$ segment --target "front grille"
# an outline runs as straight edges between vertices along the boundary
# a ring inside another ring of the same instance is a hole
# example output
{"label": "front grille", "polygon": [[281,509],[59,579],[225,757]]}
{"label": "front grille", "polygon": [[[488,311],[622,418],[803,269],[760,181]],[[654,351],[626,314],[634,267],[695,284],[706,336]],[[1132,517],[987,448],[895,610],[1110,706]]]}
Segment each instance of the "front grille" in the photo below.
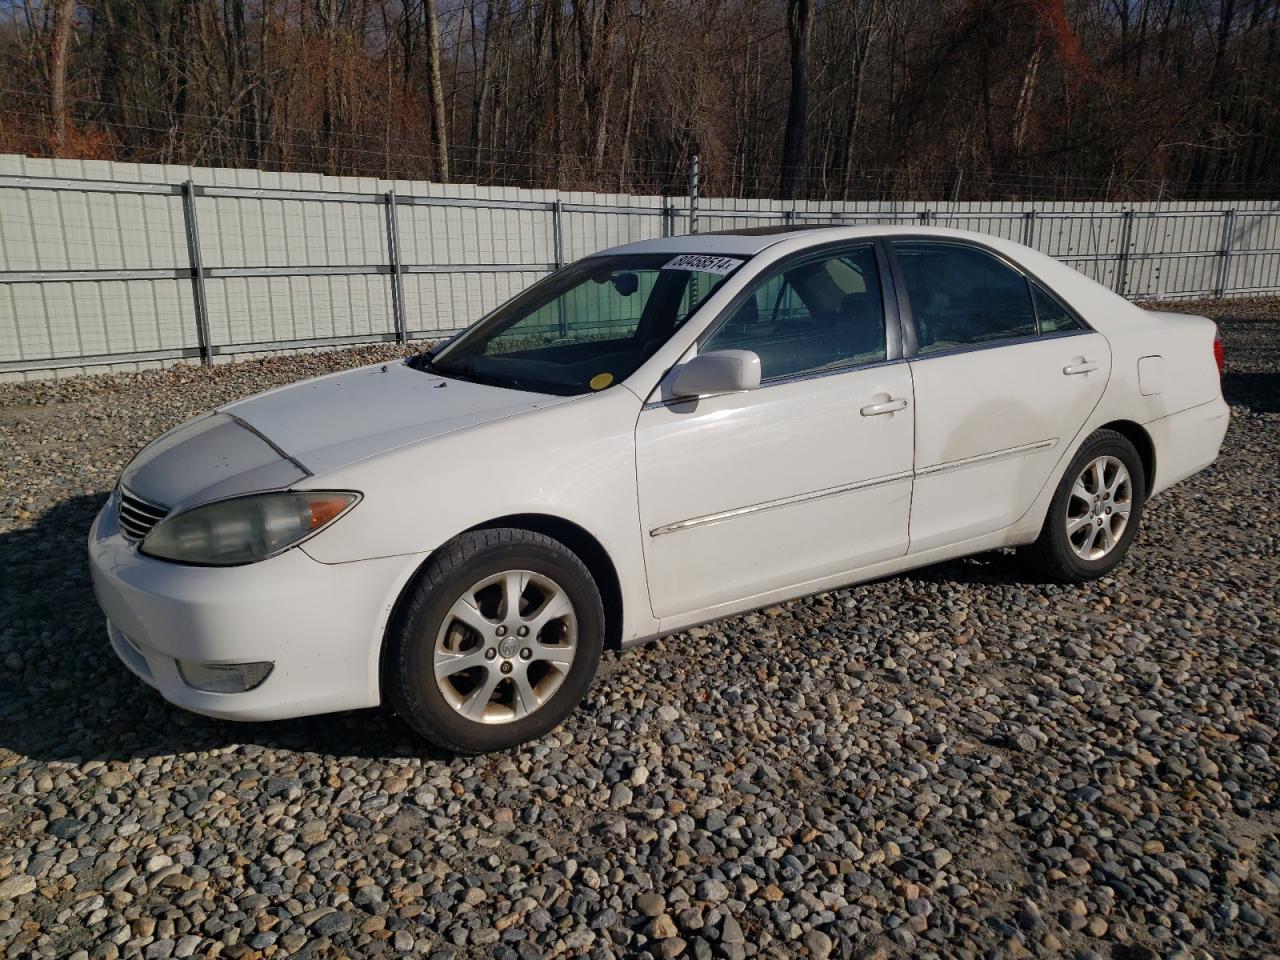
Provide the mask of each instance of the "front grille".
{"label": "front grille", "polygon": [[169,508],[155,504],[140,498],[121,487],[118,516],[118,525],[125,538],[134,542],[142,540],[160,520],[168,514]]}

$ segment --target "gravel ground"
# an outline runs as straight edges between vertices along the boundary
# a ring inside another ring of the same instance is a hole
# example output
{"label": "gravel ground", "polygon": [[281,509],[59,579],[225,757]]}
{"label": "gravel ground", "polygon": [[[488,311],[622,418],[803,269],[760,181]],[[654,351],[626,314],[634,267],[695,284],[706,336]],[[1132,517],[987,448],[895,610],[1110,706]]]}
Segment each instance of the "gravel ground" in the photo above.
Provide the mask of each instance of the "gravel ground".
{"label": "gravel ground", "polygon": [[423,955],[512,958],[565,956],[818,957],[1274,957],[1280,954],[1280,655],[1277,644],[1280,429],[1280,303],[1197,305],[1223,322],[1234,420],[1220,464],[1153,502],[1130,558],[1114,576],[1084,587],[1041,586],[1003,552],[810,598],[700,628],[605,662],[590,699],[556,734],[508,755],[463,760],[427,752],[397,719],[373,711],[273,724],[233,725],[180,713],[134,679],[108,653],[84,563],[85,531],[123,463],[150,436],[221,401],[395,351],[356,350],[197,369],[0,387],[0,955],[58,957],[237,957]]}

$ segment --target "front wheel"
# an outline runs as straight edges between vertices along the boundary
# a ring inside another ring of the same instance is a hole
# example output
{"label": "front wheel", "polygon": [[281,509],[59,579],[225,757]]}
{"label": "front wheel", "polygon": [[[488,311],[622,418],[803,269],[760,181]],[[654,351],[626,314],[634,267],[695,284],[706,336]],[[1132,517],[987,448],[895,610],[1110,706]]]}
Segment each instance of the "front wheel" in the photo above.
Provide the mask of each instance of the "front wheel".
{"label": "front wheel", "polygon": [[1081,582],[1103,576],[1120,563],[1136,535],[1144,506],[1146,479],[1142,461],[1132,443],[1120,433],[1104,429],[1092,433],[1082,445],[1059,483],[1037,541],[1022,550],[1034,566],[1053,579],[1066,582]]}
{"label": "front wheel", "polygon": [[596,672],[603,646],[604,616],[600,594],[586,566],[566,546],[546,536],[518,528],[478,530],[460,536],[426,564],[390,636],[383,683],[390,704],[421,736],[454,752],[471,753],[503,750],[544,734],[559,724],[583,698]]}

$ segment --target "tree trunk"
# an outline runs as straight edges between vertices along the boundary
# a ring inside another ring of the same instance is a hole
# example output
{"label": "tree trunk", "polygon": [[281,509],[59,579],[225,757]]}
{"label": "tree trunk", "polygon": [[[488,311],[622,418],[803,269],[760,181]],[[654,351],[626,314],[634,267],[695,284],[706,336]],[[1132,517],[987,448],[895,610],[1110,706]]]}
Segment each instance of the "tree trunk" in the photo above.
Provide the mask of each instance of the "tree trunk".
{"label": "tree trunk", "polygon": [[491,80],[493,69],[493,31],[494,9],[493,0],[486,0],[482,46],[477,49],[476,42],[478,33],[474,2],[470,6],[470,19],[472,30],[472,46],[473,60],[478,60],[480,67],[479,82],[474,88],[471,124],[471,142],[474,155],[474,170],[478,173],[482,168],[483,155],[482,150],[486,137],[486,113],[489,105]]}
{"label": "tree trunk", "polygon": [[[1254,118],[1249,127],[1256,133],[1250,138],[1250,147],[1244,173],[1246,177],[1262,179],[1266,172],[1268,151],[1263,131],[1267,130],[1265,100],[1259,99],[1254,108]],[[1280,80],[1280,57],[1276,57],[1280,45],[1277,41],[1280,30],[1280,9],[1275,9],[1272,15],[1266,35],[1266,51],[1263,66],[1257,73],[1259,79],[1258,88],[1262,90],[1275,90]]]}
{"label": "tree trunk", "polygon": [[54,11],[49,64],[50,79],[52,124],[50,145],[55,155],[62,151],[66,144],[68,118],[67,77],[70,43],[74,27],[75,0],[57,0]]}
{"label": "tree trunk", "polygon": [[595,175],[600,173],[605,149],[611,76],[610,61],[612,0],[572,0],[572,12],[578,35],[578,62],[580,86],[582,93],[586,139],[584,146],[593,158]]}
{"label": "tree trunk", "polygon": [[645,4],[641,3],[638,11],[639,21],[635,50],[630,67],[630,72],[624,108],[624,121],[620,154],[619,171],[619,189],[625,191],[627,187],[626,170],[630,148],[636,101],[638,92],[642,61],[645,54],[646,36]]}
{"label": "tree trunk", "polygon": [[337,152],[334,141],[336,135],[338,102],[335,56],[337,11],[335,0],[317,0],[316,14],[324,44],[324,78],[323,101],[321,113],[321,149],[325,158],[325,172],[331,175],[336,173]]}
{"label": "tree trunk", "polygon": [[450,178],[444,94],[441,76],[441,58],[438,19],[436,9],[436,0],[424,0],[424,14],[426,21],[429,64],[429,92],[432,106],[438,178],[442,182],[449,182]]}
{"label": "tree trunk", "polygon": [[1235,10],[1234,0],[1222,0],[1217,28],[1212,66],[1209,76],[1208,88],[1210,97],[1216,102],[1211,109],[1210,116],[1200,128],[1190,170],[1187,194],[1190,199],[1197,199],[1203,195],[1211,150],[1210,140],[1214,139],[1229,116],[1230,104],[1223,99],[1227,67],[1227,49],[1231,36],[1230,29]]}
{"label": "tree trunk", "polygon": [[252,70],[244,0],[227,0],[226,9],[230,22],[229,41],[233,47],[228,65],[229,76],[228,95],[232,102],[239,101],[239,146],[235,153],[243,153],[250,166],[256,166],[261,160],[260,137],[257,114],[257,101],[253,91],[251,75]]}
{"label": "tree trunk", "polygon": [[498,78],[495,82],[492,110],[489,127],[488,143],[491,157],[497,156],[495,152],[500,145],[509,145],[512,141],[512,132],[510,128],[511,112],[508,108],[514,86],[513,80],[513,61],[514,27],[510,3],[504,0],[503,15],[501,20],[502,54]]}
{"label": "tree trunk", "polygon": [[393,106],[395,102],[395,77],[394,60],[392,54],[392,44],[395,34],[386,0],[380,0],[378,8],[382,24],[386,45],[383,68],[385,76],[385,108],[383,114],[382,172],[383,179],[392,179],[391,161],[392,153],[391,143],[393,124]]}
{"label": "tree trunk", "polygon": [[412,0],[404,0],[401,16],[402,38],[402,83],[405,90],[409,89],[412,76],[413,57],[416,49],[415,42],[415,20]]}
{"label": "tree trunk", "polygon": [[1013,143],[1016,154],[1021,158],[1024,148],[1028,126],[1032,112],[1031,108],[1034,97],[1038,72],[1043,53],[1043,45],[1038,43],[1035,47],[1028,61],[1014,116],[1014,130]]}
{"label": "tree trunk", "polygon": [[555,172],[555,188],[564,189],[564,157],[567,138],[564,119],[564,72],[562,53],[563,45],[561,7],[560,3],[547,3],[543,5],[548,12],[549,26],[549,67],[548,72],[552,86],[551,98],[553,102],[551,140],[553,147],[551,162],[552,168]]}
{"label": "tree trunk", "polygon": [[787,29],[790,47],[790,64],[791,84],[782,155],[779,195],[781,199],[792,199],[802,174],[801,167],[805,157],[805,139],[808,104],[808,60],[813,14],[812,0],[788,0]]}
{"label": "tree trunk", "polygon": [[872,45],[881,29],[882,12],[878,3],[872,2],[865,8],[866,22],[855,14],[854,37],[851,53],[852,59],[852,73],[845,146],[842,199],[849,200],[854,176],[858,173],[857,154],[859,147],[868,62]]}

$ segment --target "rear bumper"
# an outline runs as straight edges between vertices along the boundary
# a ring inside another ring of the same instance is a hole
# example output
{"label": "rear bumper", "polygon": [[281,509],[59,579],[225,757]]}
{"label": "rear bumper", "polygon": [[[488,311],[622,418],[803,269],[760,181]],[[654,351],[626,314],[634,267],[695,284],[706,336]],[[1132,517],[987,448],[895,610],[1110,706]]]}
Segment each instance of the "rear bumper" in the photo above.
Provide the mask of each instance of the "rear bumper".
{"label": "rear bumper", "polygon": [[1152,496],[1208,467],[1217,459],[1230,419],[1230,407],[1220,398],[1153,421],[1145,425],[1152,438],[1156,453],[1156,467]]}
{"label": "rear bumper", "polygon": [[[130,670],[173,704],[200,714],[234,720],[268,720],[374,706],[380,702],[378,664],[384,627],[400,589],[421,558],[397,557],[331,565],[316,562],[297,548],[260,563],[241,567],[203,568],[164,562],[144,556],[117,532],[113,503],[108,503],[93,524],[89,539],[90,568],[98,602],[108,620],[107,635],[114,652]],[[178,660],[212,663],[272,662],[272,672],[258,687],[243,693],[211,693],[189,686],[178,671]]]}

